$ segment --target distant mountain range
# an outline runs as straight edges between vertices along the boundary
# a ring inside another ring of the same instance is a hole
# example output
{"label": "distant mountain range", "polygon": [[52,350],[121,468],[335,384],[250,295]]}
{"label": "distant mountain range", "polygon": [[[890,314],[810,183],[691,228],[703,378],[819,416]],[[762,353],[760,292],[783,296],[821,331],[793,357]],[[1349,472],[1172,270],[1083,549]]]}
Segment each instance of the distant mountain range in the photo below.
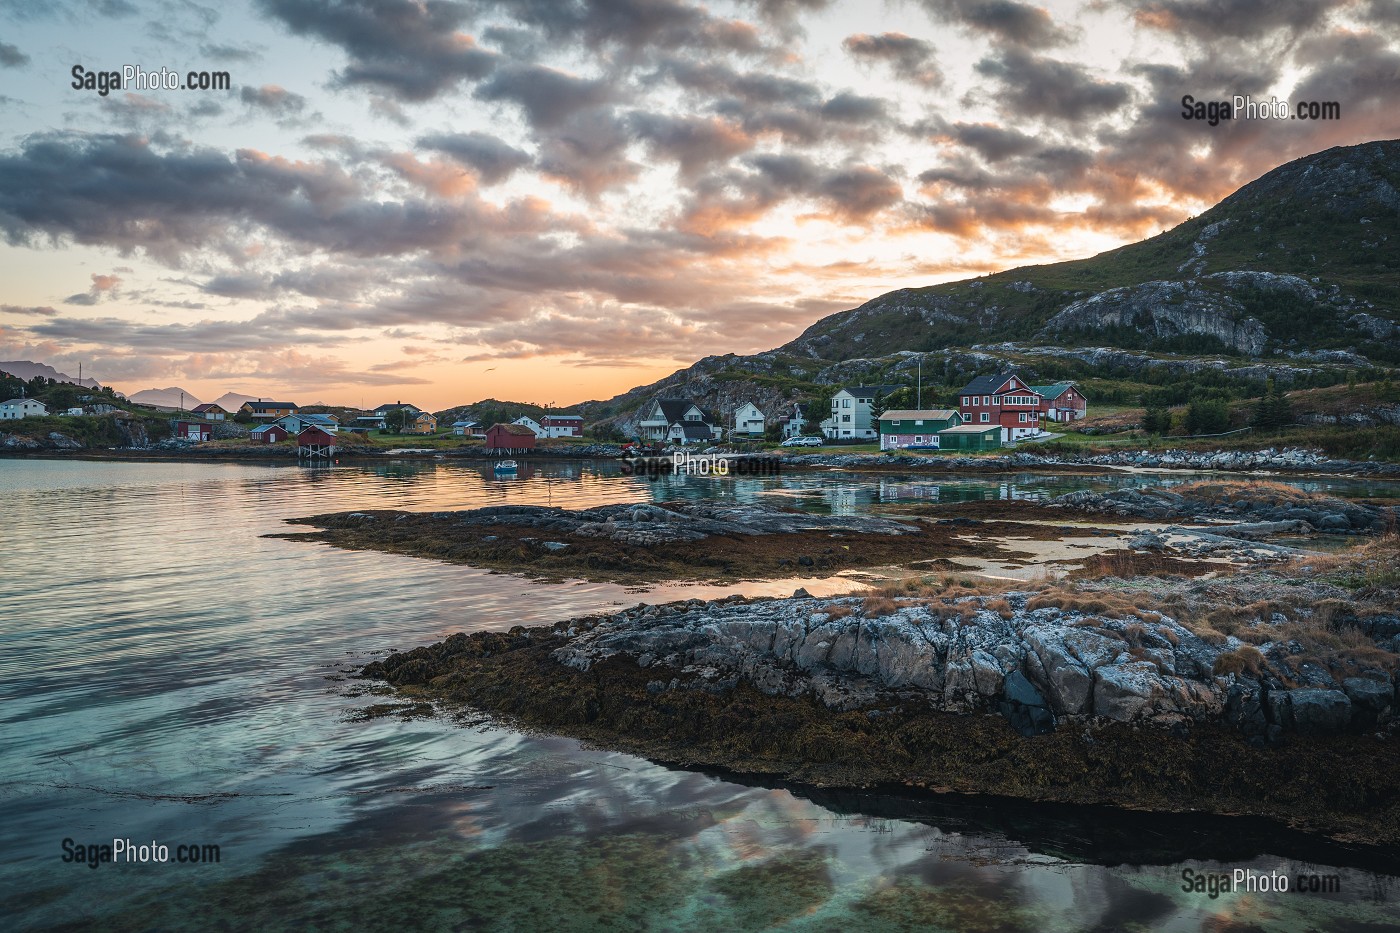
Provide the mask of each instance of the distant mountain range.
{"label": "distant mountain range", "polygon": [[80,380],[48,365],[25,360],[0,362],[0,370],[20,379],[28,380],[40,376],[57,381],[81,385],[91,388],[101,384],[96,380],[88,378]]}
{"label": "distant mountain range", "polygon": [[134,403],[145,405],[174,408],[180,405],[187,410],[203,403],[193,394],[176,386],[162,389],[153,388],[141,390],[129,396],[129,400]]}

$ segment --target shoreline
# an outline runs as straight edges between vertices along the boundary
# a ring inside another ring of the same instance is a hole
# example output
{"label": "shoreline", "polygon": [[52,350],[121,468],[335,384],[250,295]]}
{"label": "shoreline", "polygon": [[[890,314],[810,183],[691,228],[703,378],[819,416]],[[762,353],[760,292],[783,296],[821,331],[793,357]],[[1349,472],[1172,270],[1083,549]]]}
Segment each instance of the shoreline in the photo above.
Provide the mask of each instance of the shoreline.
{"label": "shoreline", "polygon": [[[1287,449],[1280,453],[1220,449],[1207,451],[1164,450],[1066,456],[1018,452],[984,456],[898,455],[862,453],[779,454],[782,471],[870,474],[1008,475],[1026,472],[1049,472],[1076,475],[1104,475],[1127,471],[1162,473],[1207,472],[1260,476],[1283,475],[1302,477],[1400,480],[1400,462],[1339,460]],[[7,459],[74,460],[129,462],[260,463],[303,466],[367,464],[406,460],[429,462],[491,462],[502,458],[471,447],[395,452],[351,448],[330,458],[298,458],[290,447],[273,451],[251,447],[214,449],[180,448],[56,449],[0,449],[0,463]],[[602,444],[584,448],[562,448],[513,454],[511,458],[527,462],[620,460],[619,450]]]}

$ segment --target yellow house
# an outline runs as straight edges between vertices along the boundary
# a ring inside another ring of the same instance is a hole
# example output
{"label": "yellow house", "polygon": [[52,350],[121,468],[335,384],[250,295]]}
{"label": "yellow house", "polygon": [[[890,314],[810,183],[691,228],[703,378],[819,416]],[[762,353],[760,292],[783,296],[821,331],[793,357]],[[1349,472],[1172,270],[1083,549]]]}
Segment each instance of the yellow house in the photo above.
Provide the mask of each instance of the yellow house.
{"label": "yellow house", "polygon": [[435,433],[437,428],[437,422],[435,416],[427,412],[419,412],[406,422],[404,432],[410,434],[427,435]]}

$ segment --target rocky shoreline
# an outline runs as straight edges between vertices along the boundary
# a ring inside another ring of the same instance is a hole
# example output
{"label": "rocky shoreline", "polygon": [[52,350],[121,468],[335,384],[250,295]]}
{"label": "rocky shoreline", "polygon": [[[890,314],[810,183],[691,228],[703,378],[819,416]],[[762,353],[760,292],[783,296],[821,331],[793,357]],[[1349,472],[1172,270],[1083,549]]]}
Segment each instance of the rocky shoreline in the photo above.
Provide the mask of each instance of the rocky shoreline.
{"label": "rocky shoreline", "polygon": [[[293,519],[291,523],[314,526],[318,531],[275,535],[287,539],[319,542],[339,547],[392,552],[556,580],[573,578],[650,585],[661,581],[728,582],[739,580],[828,577],[844,570],[915,563],[951,567],[953,558],[1016,558],[1014,547],[1002,544],[1007,538],[1057,540],[1066,529],[1004,520],[913,517],[897,520],[870,516],[840,515],[826,516],[763,505],[680,501],[654,504],[620,504],[577,510],[540,506],[496,506],[456,512],[355,511]],[[1076,530],[1083,535],[1113,535],[1086,525]]]}
{"label": "rocky shoreline", "polygon": [[1270,817],[1299,829],[1366,844],[1400,844],[1400,623],[1394,567],[1400,546],[1388,537],[1360,547],[1353,555],[1218,579],[1118,578],[1016,589],[949,580],[910,592],[828,598],[694,600],[563,622],[551,628],[460,635],[369,664],[362,674],[385,680],[407,696],[466,704],[532,727],[576,736],[670,762],[719,767],[826,786],[898,783],[920,788],[1166,811],[1194,810]]}
{"label": "rocky shoreline", "polygon": [[[968,456],[850,453],[780,454],[782,470],[834,469],[855,472],[1011,473],[1025,471],[1101,472],[1124,468],[1133,469],[1310,474],[1400,477],[1400,463],[1333,459],[1313,451],[1293,448],[1252,451],[1195,451],[1181,450],[1121,452],[1089,455],[1042,454],[1030,446],[1012,453],[982,456]],[[93,448],[54,431],[45,439],[26,438],[0,432],[0,456],[56,456],[107,459],[186,459],[196,461],[253,459],[282,461],[296,458],[295,448],[260,445],[209,447],[177,440],[147,447]],[[348,442],[336,458],[342,460],[424,459],[441,460],[494,460],[499,458],[478,446],[414,450],[407,438],[404,449],[389,451]],[[547,447],[513,456],[526,460],[567,460],[618,459],[623,455],[621,447],[612,443]]]}

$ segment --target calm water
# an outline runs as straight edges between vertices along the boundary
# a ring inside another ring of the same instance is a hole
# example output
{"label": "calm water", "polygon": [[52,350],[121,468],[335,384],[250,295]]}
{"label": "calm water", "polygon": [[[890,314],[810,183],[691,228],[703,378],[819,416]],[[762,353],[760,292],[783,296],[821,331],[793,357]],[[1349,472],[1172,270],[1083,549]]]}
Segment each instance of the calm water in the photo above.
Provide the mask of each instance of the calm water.
{"label": "calm water", "polygon": [[[379,699],[343,674],[372,657],[468,630],[547,622],[624,603],[730,592],[788,593],[794,582],[726,588],[667,587],[643,595],[600,584],[544,585],[428,561],[265,539],[285,518],[348,508],[440,509],[506,502],[575,505],[695,496],[774,497],[820,511],[866,510],[909,499],[1034,498],[1092,485],[1162,482],[1162,477],[855,480],[841,474],[653,483],[617,475],[614,465],[532,464],[514,481],[495,481],[482,469],[421,462],[322,469],[213,464],[0,461],[0,781],[0,929],[767,929],[1229,929],[1378,929],[1400,921],[1393,865],[1248,823],[870,794],[823,794],[662,767],[639,759],[451,718],[356,720],[356,711]],[[1182,892],[1180,872],[1245,869],[1338,874],[1340,895],[1208,895]],[[139,842],[218,844],[218,865],[106,864],[95,870],[61,861],[63,839],[102,843],[117,837]],[[1391,487],[1347,490],[1393,496]]]}

